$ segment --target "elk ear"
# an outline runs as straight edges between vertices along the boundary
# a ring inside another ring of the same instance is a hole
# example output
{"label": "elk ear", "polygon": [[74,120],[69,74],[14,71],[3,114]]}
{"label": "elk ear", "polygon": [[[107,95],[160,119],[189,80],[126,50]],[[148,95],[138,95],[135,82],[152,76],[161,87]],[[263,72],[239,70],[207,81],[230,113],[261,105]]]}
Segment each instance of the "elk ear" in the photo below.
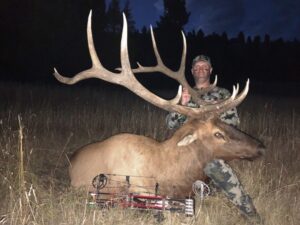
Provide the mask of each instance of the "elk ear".
{"label": "elk ear", "polygon": [[193,134],[189,134],[183,137],[177,144],[177,146],[186,146],[192,143],[193,142],[197,139],[197,135],[195,133]]}

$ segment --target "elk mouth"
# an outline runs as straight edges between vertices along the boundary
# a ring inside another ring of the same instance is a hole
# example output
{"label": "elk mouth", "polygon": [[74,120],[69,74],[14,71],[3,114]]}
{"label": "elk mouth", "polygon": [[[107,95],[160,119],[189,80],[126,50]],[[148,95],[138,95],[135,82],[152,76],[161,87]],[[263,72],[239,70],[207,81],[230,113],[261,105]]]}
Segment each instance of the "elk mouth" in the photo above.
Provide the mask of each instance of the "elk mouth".
{"label": "elk mouth", "polygon": [[260,156],[254,156],[256,157],[247,158],[243,158],[246,160],[251,162],[258,158]]}
{"label": "elk mouth", "polygon": [[250,161],[252,161],[258,157],[259,156],[253,156],[251,157],[247,156],[241,156],[240,159]]}
{"label": "elk mouth", "polygon": [[255,155],[250,156],[246,155],[240,157],[240,159],[251,161],[253,161],[258,158],[259,158],[265,154],[265,150],[266,149],[262,148],[258,151],[257,150],[257,154]]}
{"label": "elk mouth", "polygon": [[240,159],[249,160],[247,161],[252,161],[264,155],[265,155],[265,153],[266,147],[261,143],[260,142],[256,148],[256,150],[255,154],[247,154],[240,156]]}

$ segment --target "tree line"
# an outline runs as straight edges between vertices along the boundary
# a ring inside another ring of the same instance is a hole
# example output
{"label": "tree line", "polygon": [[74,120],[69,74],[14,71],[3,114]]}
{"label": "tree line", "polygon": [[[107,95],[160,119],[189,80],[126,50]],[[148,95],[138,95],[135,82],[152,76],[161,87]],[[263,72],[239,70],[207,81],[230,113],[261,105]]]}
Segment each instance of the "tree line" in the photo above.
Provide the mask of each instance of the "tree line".
{"label": "tree line", "polygon": [[[88,15],[91,8],[93,13],[92,24],[95,45],[101,61],[107,68],[112,69],[120,66],[120,41],[122,26],[122,12],[126,13],[129,29],[129,51],[132,67],[136,67],[137,61],[144,65],[154,65],[156,61],[153,52],[149,27],[137,29],[133,18],[131,2],[127,0],[121,8],[120,0],[112,0],[108,3],[104,0],[55,0],[44,2],[37,0],[27,0],[23,1],[9,0],[3,2],[0,11],[1,44],[0,61],[0,71],[1,79],[18,79],[22,80],[53,79],[52,75],[53,67],[56,67],[65,74],[73,74],[87,68],[90,64],[86,38],[86,24]],[[187,66],[187,75],[190,71],[190,65],[193,57],[199,54],[206,54],[211,57],[214,68],[214,72],[225,78],[228,82],[244,80],[249,77],[256,82],[291,82],[300,81],[299,75],[300,69],[300,44],[298,40],[288,41],[281,39],[273,40],[269,35],[252,37],[246,37],[242,31],[235,38],[229,38],[226,33],[220,34],[206,34],[201,30],[192,30],[185,33],[188,45]],[[178,68],[182,51],[182,39],[181,32],[189,20],[190,12],[187,11],[185,0],[164,0],[164,12],[153,27],[159,51],[166,65],[173,69]]]}

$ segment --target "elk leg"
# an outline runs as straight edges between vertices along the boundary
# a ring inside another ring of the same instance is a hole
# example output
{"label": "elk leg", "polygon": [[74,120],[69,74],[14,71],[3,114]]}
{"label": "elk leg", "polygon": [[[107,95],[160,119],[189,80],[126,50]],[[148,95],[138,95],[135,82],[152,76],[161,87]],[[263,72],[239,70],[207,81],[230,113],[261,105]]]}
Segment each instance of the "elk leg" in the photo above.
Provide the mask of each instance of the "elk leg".
{"label": "elk leg", "polygon": [[260,220],[252,201],[251,197],[246,194],[241,184],[231,168],[222,160],[214,160],[209,162],[204,169],[205,174],[211,179],[213,183],[216,187],[221,189],[222,191],[231,202],[238,207],[242,214],[249,218],[255,218]]}

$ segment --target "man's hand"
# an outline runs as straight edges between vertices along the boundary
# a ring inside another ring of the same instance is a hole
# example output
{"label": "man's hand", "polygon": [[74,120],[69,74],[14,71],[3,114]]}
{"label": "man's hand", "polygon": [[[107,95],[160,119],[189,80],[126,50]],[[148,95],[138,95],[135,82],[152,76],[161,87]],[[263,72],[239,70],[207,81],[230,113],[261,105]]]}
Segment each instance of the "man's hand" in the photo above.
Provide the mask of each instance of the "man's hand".
{"label": "man's hand", "polygon": [[181,101],[181,105],[187,105],[187,104],[190,100],[191,99],[191,95],[189,94],[188,89],[187,89],[183,87],[182,92]]}

